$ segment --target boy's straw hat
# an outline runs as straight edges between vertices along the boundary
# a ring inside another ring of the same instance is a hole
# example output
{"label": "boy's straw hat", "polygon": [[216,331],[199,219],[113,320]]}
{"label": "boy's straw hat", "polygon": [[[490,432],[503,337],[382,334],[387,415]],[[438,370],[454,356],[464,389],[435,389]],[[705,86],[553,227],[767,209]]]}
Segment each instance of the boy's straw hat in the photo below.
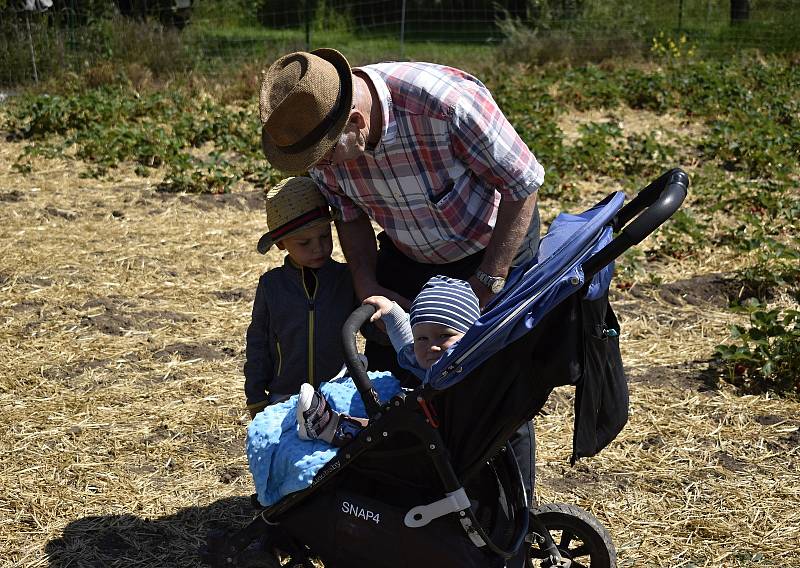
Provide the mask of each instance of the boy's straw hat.
{"label": "boy's straw hat", "polygon": [[264,255],[275,243],[300,231],[331,222],[331,217],[329,207],[316,185],[309,177],[291,177],[282,181],[267,193],[266,200],[266,211],[268,232],[263,235],[258,242],[257,251]]}
{"label": "boy's straw hat", "polygon": [[352,106],[353,90],[351,68],[345,57],[336,50],[323,48],[308,52],[295,52],[281,57],[263,73],[259,101],[260,118],[262,125],[262,148],[267,159],[274,168],[289,174],[301,174],[316,163],[334,147],[346,124]]}

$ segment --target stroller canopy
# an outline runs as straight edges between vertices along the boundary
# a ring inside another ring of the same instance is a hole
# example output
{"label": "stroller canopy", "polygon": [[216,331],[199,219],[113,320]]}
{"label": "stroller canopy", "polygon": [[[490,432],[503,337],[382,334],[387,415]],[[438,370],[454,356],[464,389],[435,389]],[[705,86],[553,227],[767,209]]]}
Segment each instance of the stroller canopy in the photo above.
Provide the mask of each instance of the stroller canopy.
{"label": "stroller canopy", "polygon": [[[504,290],[491,302],[486,311],[459,342],[427,371],[424,382],[435,389],[443,390],[459,382],[485,360],[535,327],[548,312],[565,298],[581,289],[585,281],[582,264],[612,240],[611,221],[624,203],[625,193],[615,192],[591,209],[577,215],[562,213],[555,219],[548,232],[541,241],[537,258],[513,271]],[[594,276],[585,295],[591,299],[601,296],[608,288],[613,272],[613,264],[605,267]]]}

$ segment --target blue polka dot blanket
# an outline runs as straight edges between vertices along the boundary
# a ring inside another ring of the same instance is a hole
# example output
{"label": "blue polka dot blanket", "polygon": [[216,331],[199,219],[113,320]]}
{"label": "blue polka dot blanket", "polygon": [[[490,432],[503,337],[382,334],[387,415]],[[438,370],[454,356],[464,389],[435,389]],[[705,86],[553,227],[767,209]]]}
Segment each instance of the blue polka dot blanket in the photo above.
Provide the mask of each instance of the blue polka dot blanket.
{"label": "blue polka dot blanket", "polygon": [[[337,449],[322,441],[299,439],[295,415],[298,396],[294,395],[287,401],[269,406],[255,417],[248,428],[247,437],[247,455],[259,502],[265,506],[271,506],[287,494],[308,488],[316,473],[337,454]],[[352,380],[348,376],[320,384],[319,389],[336,411],[356,417],[367,417],[365,407]],[[388,372],[368,372],[372,383],[381,400],[386,401],[401,391],[398,380]]]}

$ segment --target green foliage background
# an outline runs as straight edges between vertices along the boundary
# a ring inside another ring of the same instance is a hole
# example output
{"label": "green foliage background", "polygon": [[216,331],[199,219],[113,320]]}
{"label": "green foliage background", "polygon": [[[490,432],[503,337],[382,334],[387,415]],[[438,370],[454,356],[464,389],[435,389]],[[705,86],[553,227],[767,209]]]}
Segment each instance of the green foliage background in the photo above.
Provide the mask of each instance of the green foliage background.
{"label": "green foliage background", "polygon": [[150,0],[147,20],[120,17],[116,0],[55,0],[53,7],[42,14],[20,11],[21,1],[0,0],[0,86],[14,86],[34,82],[34,78],[53,78],[63,71],[82,72],[88,67],[110,61],[120,63],[138,62],[160,78],[198,68],[219,73],[232,64],[268,58],[288,49],[321,45],[358,45],[366,60],[428,57],[443,48],[430,42],[453,46],[443,51],[472,53],[488,44],[502,46],[509,61],[545,62],[554,60],[599,61],[609,56],[648,55],[652,38],[661,33],[674,37],[684,34],[702,54],[729,55],[751,47],[765,52],[789,52],[796,50],[800,33],[800,4],[791,0],[752,0],[749,20],[744,24],[730,25],[730,0],[686,0],[664,4],[655,0],[500,0],[440,0],[436,1],[408,0],[404,22],[404,43],[400,42],[401,20],[400,3],[389,0],[309,0],[309,4],[292,0],[205,0],[194,2],[189,26],[181,31],[168,25],[168,12],[173,0]]}
{"label": "green foliage background", "polygon": [[[675,164],[688,170],[692,179],[691,201],[665,226],[649,249],[624,256],[618,270],[621,284],[643,277],[645,263],[666,259],[690,259],[702,254],[725,254],[749,259],[733,275],[743,283],[733,309],[752,311],[750,326],[735,328],[730,340],[716,353],[728,379],[744,389],[798,394],[797,312],[772,304],[777,297],[800,301],[800,165],[800,48],[778,56],[752,50],[720,57],[693,39],[693,31],[644,34],[658,20],[658,2],[618,3],[614,13],[606,2],[529,2],[512,7],[537,16],[536,25],[513,17],[507,2],[500,28],[506,39],[494,47],[410,42],[407,56],[459,66],[483,78],[519,134],[546,166],[548,195],[567,210],[580,198],[577,188],[585,179],[603,179],[633,191]],[[43,66],[44,82],[30,86],[7,103],[1,116],[8,141],[19,145],[18,171],[32,171],[39,157],[69,158],[86,164],[85,176],[113,176],[119,164],[134,163],[137,175],[158,177],[160,191],[221,193],[243,184],[265,189],[282,177],[265,163],[261,154],[256,103],[259,70],[281,53],[305,47],[300,30],[267,30],[254,24],[264,6],[277,7],[276,1],[227,0],[198,3],[193,22],[182,34],[151,21],[131,22],[102,12],[49,46],[58,56]],[[354,64],[392,58],[395,39],[357,37],[359,22],[350,4],[327,0],[316,3],[315,39],[344,50]],[[629,110],[671,115],[703,127],[662,137],[653,132],[629,133],[615,116]],[[591,22],[610,22],[614,19],[639,22],[633,42],[580,44],[581,30]],[[582,123],[573,136],[562,131],[565,115],[600,110],[609,118]],[[754,2],[754,27],[771,21],[781,3]],[[0,28],[11,22],[0,6]],[[687,19],[697,6],[686,1]],[[22,64],[11,56],[0,64]]]}

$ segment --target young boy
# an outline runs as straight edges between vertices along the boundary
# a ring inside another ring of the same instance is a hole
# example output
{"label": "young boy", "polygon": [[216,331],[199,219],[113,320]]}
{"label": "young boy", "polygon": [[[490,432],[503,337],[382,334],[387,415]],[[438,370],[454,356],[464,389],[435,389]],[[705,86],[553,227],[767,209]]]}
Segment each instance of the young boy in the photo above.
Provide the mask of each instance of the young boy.
{"label": "young boy", "polygon": [[[370,321],[383,319],[390,339],[397,353],[400,364],[415,373],[420,379],[424,378],[425,371],[434,365],[446,351],[460,340],[480,315],[479,301],[468,282],[442,276],[433,276],[413,301],[409,315],[394,302],[383,296],[373,296],[365,299],[363,303],[374,305],[377,309]],[[336,446],[343,445],[356,436],[368,420],[340,414],[331,408],[324,397],[311,384],[304,384],[301,388],[296,413],[299,437],[305,439],[320,439]]]}
{"label": "young boy", "polygon": [[267,232],[259,239],[257,250],[263,255],[274,245],[287,252],[283,265],[268,271],[261,276],[256,292],[251,321],[246,335],[245,390],[248,408],[252,418],[267,405],[285,400],[297,392],[304,383],[315,385],[336,375],[345,361],[340,338],[343,324],[357,304],[348,267],[331,259],[333,248],[329,207],[312,180],[304,177],[292,177],[282,181],[268,193],[266,198]]}

